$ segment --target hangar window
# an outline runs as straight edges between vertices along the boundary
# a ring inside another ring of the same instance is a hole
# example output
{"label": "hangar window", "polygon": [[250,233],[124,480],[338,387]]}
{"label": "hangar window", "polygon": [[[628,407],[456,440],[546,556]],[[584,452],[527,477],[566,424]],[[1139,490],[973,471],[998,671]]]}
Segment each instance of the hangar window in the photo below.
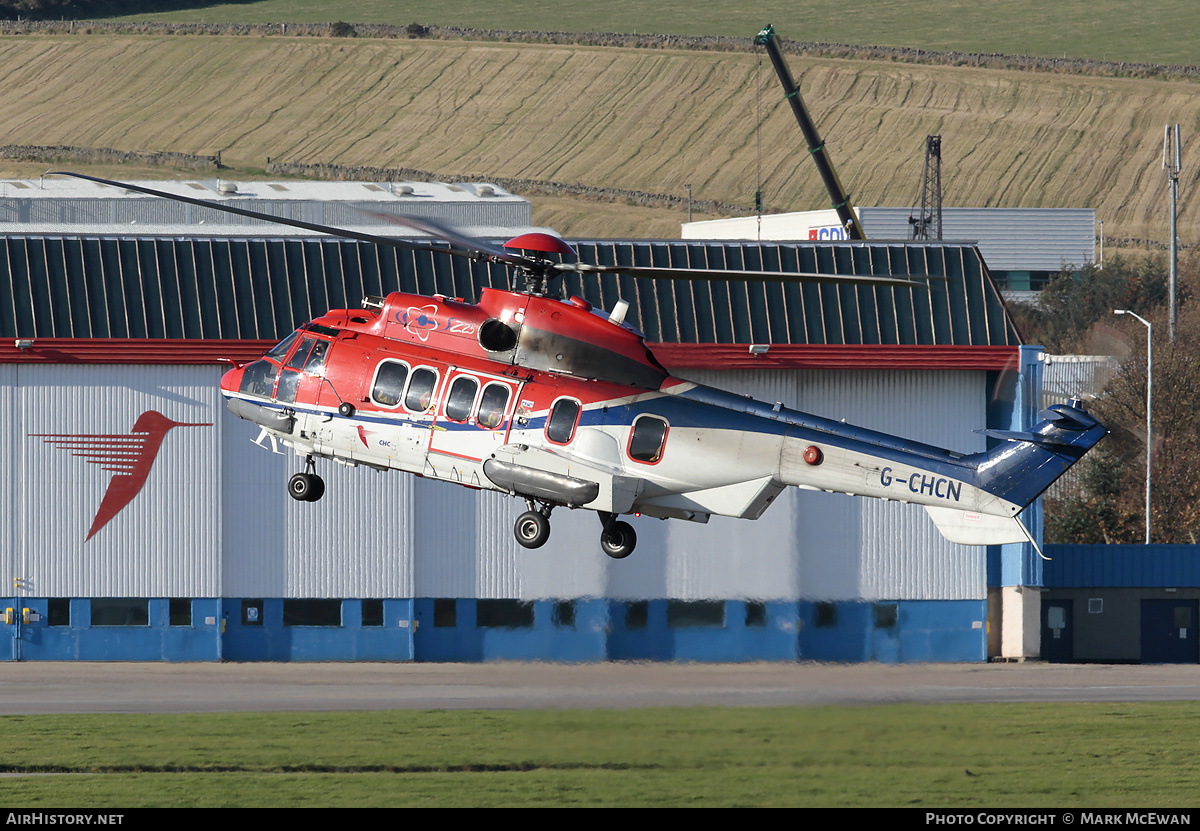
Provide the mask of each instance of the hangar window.
{"label": "hangar window", "polygon": [[894,603],[879,603],[874,605],[875,628],[880,629],[888,629],[895,628],[898,623],[898,605]]}
{"label": "hangar window", "polygon": [[767,613],[765,603],[758,601],[749,601],[746,603],[745,618],[745,626],[758,628],[767,626]]}
{"label": "hangar window", "polygon": [[647,463],[656,463],[661,459],[668,430],[667,422],[659,418],[651,416],[642,416],[635,420],[631,433],[628,451],[629,456],[634,460]]}
{"label": "hangar window", "polygon": [[625,604],[625,626],[626,630],[636,630],[645,629],[648,624],[648,601],[643,600],[641,601],[630,601]]}
{"label": "hangar window", "polygon": [[148,608],[150,602],[145,598],[91,598],[91,626],[149,626]]}
{"label": "hangar window", "polygon": [[667,611],[667,624],[671,628],[706,627],[723,627],[725,623],[725,602],[718,600],[699,600],[693,601],[673,600],[668,602]]}
{"label": "hangar window", "polygon": [[291,598],[283,600],[283,626],[288,627],[303,627],[307,626],[340,627],[342,623],[342,601],[338,599]]}
{"label": "hangar window", "polygon": [[554,603],[553,612],[553,625],[560,628],[574,629],[576,624],[576,602],[573,600],[559,600]]}
{"label": "hangar window", "polygon": [[52,626],[70,626],[70,598],[49,598],[48,605],[47,625]]}
{"label": "hangar window", "polygon": [[569,443],[573,438],[581,410],[581,403],[573,399],[563,398],[554,402],[546,426],[546,435],[551,442],[562,444]]}
{"label": "hangar window", "polygon": [[171,598],[168,600],[169,622],[169,626],[182,626],[187,627],[192,625],[192,600],[189,598]]}
{"label": "hangar window", "polygon": [[532,602],[510,599],[482,599],[477,601],[477,627],[484,628],[531,628],[534,624],[534,611]]}
{"label": "hangar window", "polygon": [[405,408],[412,412],[419,413],[425,412],[431,405],[438,378],[438,374],[429,368],[420,367],[413,371],[404,400]]}
{"label": "hangar window", "polygon": [[378,367],[372,389],[372,398],[376,403],[386,407],[394,407],[399,406],[409,371],[408,365],[395,361],[384,361]]}
{"label": "hangar window", "polygon": [[819,628],[831,628],[837,626],[837,607],[835,603],[831,602],[817,602],[815,605],[815,626]]}
{"label": "hangar window", "polygon": [[457,625],[456,606],[457,601],[452,598],[439,598],[434,600],[434,626],[440,628],[452,628]]}
{"label": "hangar window", "polygon": [[466,422],[470,416],[478,386],[476,379],[468,376],[460,376],[455,378],[450,387],[445,406],[445,415],[449,420],[457,422]]}
{"label": "hangar window", "polygon": [[362,627],[382,627],[384,624],[383,599],[362,599]]}

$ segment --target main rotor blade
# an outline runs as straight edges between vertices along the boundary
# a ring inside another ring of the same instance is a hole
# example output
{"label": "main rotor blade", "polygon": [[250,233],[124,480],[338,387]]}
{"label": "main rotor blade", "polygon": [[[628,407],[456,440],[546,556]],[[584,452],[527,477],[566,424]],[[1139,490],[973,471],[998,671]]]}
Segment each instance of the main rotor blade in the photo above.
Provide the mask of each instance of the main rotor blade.
{"label": "main rotor blade", "polygon": [[653,279],[717,281],[740,281],[792,283],[827,283],[831,284],[928,288],[924,280],[944,280],[945,278],[921,275],[918,280],[911,277],[825,274],[810,272],[776,272],[625,266],[597,266],[584,263],[566,263],[553,266],[557,270],[584,273],[614,273]]}
{"label": "main rotor blade", "polygon": [[416,230],[435,238],[444,240],[463,249],[485,254],[489,257],[499,261],[527,268],[537,267],[544,264],[539,261],[517,255],[503,248],[465,234],[453,227],[430,219],[401,215],[387,214],[375,211],[365,211],[365,213],[391,224]]}
{"label": "main rotor blade", "polygon": [[94,182],[127,190],[247,217],[285,225],[337,237],[353,239],[408,250],[432,251],[456,256],[473,257],[470,253],[446,248],[442,246],[409,241],[297,220],[237,207],[214,201],[194,198],[122,182],[66,171],[51,171],[46,175],[62,175]]}

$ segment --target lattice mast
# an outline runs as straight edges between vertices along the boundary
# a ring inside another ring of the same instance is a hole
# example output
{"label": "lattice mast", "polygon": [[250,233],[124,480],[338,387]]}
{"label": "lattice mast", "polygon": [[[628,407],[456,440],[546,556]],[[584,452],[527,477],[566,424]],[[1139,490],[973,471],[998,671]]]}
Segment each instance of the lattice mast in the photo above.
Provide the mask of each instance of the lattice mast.
{"label": "lattice mast", "polygon": [[941,169],[941,135],[936,136],[927,136],[925,160],[922,180],[919,216],[910,216],[909,221],[912,226],[912,240],[943,240]]}

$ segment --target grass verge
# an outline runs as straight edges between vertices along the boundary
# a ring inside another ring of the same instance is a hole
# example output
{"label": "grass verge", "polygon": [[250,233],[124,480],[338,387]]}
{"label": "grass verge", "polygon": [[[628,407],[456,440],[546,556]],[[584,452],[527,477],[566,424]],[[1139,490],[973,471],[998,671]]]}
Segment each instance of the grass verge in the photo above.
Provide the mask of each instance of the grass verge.
{"label": "grass verge", "polygon": [[1198,703],[885,706],[865,708],[682,708],[615,711],[416,711],[199,715],[98,715],[0,717],[0,734],[8,751],[0,772],[58,775],[5,777],[0,785],[0,802],[11,808],[239,806],[620,806],[1183,807],[1195,804],[1200,774],[1190,763]]}

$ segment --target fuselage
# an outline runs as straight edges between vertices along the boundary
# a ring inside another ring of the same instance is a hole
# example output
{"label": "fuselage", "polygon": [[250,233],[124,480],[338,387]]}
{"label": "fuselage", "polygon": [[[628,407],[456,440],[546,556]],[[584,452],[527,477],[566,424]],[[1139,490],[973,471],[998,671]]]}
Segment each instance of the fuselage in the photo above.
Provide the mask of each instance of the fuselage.
{"label": "fuselage", "polygon": [[1013,517],[1022,506],[973,486],[976,458],[763,403],[672,377],[654,359],[635,330],[595,312],[583,300],[562,301],[508,292],[490,292],[477,305],[439,297],[394,294],[369,309],[334,311],[296,331],[260,360],[226,373],[221,386],[233,409],[302,455],[407,472],[476,488],[493,489],[594,510],[706,521],[713,514],[756,519],[788,485]]}

